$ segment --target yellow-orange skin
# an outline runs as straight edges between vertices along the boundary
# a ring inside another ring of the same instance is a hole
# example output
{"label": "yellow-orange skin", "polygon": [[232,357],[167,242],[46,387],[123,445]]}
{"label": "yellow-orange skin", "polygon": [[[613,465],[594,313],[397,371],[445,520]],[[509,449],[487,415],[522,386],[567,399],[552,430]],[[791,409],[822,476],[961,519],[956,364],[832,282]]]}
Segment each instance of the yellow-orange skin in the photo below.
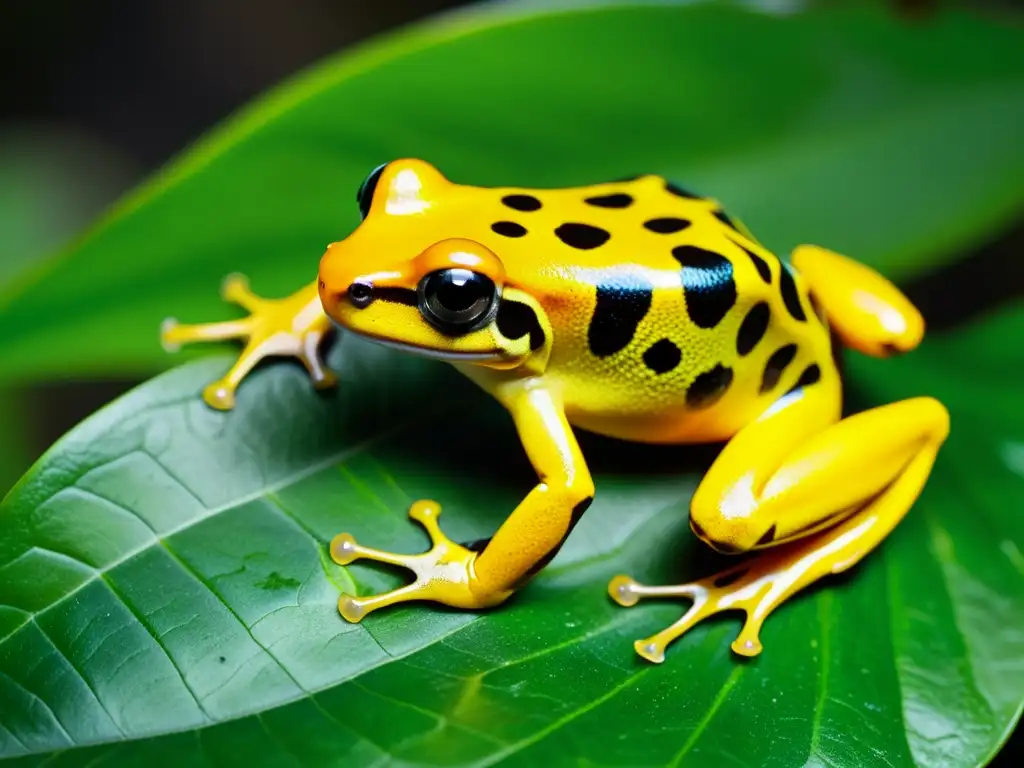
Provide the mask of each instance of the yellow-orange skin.
{"label": "yellow-orange skin", "polygon": [[[850,348],[879,357],[916,348],[925,331],[921,315],[889,281],[861,264],[814,245],[797,248],[787,268],[713,200],[683,195],[658,176],[565,189],[484,188],[453,183],[424,160],[406,159],[390,162],[379,176],[363,223],[322,255],[318,281],[283,301],[256,298],[237,277],[227,282],[224,296],[249,308],[253,315],[238,322],[195,326],[165,325],[165,345],[232,336],[249,339],[238,365],[204,394],[210,406],[231,408],[235,387],[264,355],[296,354],[320,387],[334,383],[316,351],[330,324],[378,341],[449,361],[508,408],[539,481],[480,552],[449,541],[436,524],[440,506],[429,500],[415,503],[409,514],[426,527],[435,546],[425,554],[409,556],[369,549],[343,533],[332,542],[332,557],[342,565],[361,558],[405,566],[417,574],[415,582],[394,592],[359,598],[343,594],[339,604],[343,617],[355,622],[374,609],[409,600],[430,600],[472,610],[501,603],[552,558],[594,495],[594,484],[573,433],[573,426],[627,440],[654,443],[727,442],[691,502],[691,527],[704,542],[726,553],[766,550],[752,561],[691,584],[653,588],[619,575],[608,585],[612,598],[626,606],[645,596],[681,595],[694,601],[682,620],[634,646],[643,657],[661,662],[666,646],[701,619],[720,610],[744,610],[748,617],[732,649],[743,656],[760,653],[759,628],[767,615],[792,594],[823,576],[852,567],[891,531],[918,497],[949,428],[947,410],[931,397],[914,398],[841,419],[841,381],[833,359],[832,333]],[[497,320],[467,334],[442,333],[426,322],[415,300],[353,302],[348,291],[356,282],[371,286],[376,295],[412,297],[425,276],[446,268],[470,269],[499,285],[502,301],[528,306],[539,333],[510,337]],[[691,248],[727,261],[735,296],[715,322],[694,322],[700,297],[685,289],[677,247]],[[593,327],[600,289],[609,286],[647,285],[650,299],[639,322],[616,326],[622,314],[607,315]],[[767,305],[771,319],[750,350],[738,342],[744,320],[759,302]],[[598,227],[611,237],[598,245],[572,245],[556,233],[567,222]],[[667,370],[654,370],[644,355],[658,342],[680,351],[678,362]],[[728,369],[728,381],[703,400],[695,397],[702,374]],[[796,349],[772,386],[764,385],[771,356],[790,344]],[[595,350],[591,334],[610,327],[621,337],[614,352]],[[656,232],[644,223],[669,217],[687,223],[677,232]],[[521,211],[502,201],[509,195],[530,196],[541,206]],[[779,287],[788,268],[799,307],[788,306]],[[587,201],[613,195],[630,197],[620,208]],[[526,231],[510,237],[496,222],[510,222]]]}

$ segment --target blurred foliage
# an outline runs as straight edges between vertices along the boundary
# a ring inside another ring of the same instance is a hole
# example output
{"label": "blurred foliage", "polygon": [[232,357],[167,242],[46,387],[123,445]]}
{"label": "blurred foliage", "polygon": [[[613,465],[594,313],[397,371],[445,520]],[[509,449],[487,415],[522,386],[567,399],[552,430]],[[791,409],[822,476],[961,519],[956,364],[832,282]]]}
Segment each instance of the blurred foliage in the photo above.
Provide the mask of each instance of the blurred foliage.
{"label": "blurred foliage", "polygon": [[[134,179],[135,173],[130,163],[106,145],[67,129],[35,124],[0,131],[0,253],[0,294],[12,290],[48,257],[82,229]],[[36,458],[29,433],[30,423],[24,392],[14,387],[0,387],[0,496],[7,491]],[[9,372],[10,361],[0,361],[0,370]],[[60,352],[58,347],[50,352],[59,360]]]}
{"label": "blurred foliage", "polygon": [[[852,385],[862,407],[927,392],[949,404],[954,426],[925,494],[887,544],[849,575],[790,602],[765,624],[765,654],[747,663],[730,656],[731,621],[698,627],[656,668],[634,657],[631,643],[678,616],[681,605],[616,608],[603,592],[610,576],[622,570],[654,583],[704,576],[719,564],[689,536],[687,500],[709,458],[701,449],[632,447],[587,436],[583,445],[598,482],[598,499],[554,563],[519,598],[497,611],[471,615],[412,605],[347,626],[334,609],[339,588],[373,592],[398,584],[393,574],[330,564],[325,545],[341,529],[399,552],[421,550],[423,538],[401,514],[413,498],[436,497],[445,505],[444,528],[461,541],[489,535],[533,482],[514,432],[497,406],[446,368],[347,340],[333,355],[344,384],[326,397],[312,392],[295,365],[266,366],[243,386],[235,413],[211,413],[197,394],[230,363],[219,355],[167,372],[95,415],[53,448],[0,507],[0,751],[35,766],[72,745],[111,742],[61,755],[61,763],[315,762],[472,764],[787,765],[977,765],[992,756],[1019,716],[1024,680],[1019,655],[1024,594],[1021,452],[1024,415],[1016,390],[1024,312],[1019,305],[928,340],[918,353],[896,361],[851,360]],[[90,234],[40,271],[0,292],[0,353],[11,381],[56,372],[151,371],[171,364],[156,343],[156,328],[166,312],[190,320],[235,317],[215,296],[221,275],[241,268],[263,293],[280,295],[311,279],[324,243],[344,235],[359,219],[352,197],[367,169],[396,155],[423,155],[457,181],[559,186],[653,170],[722,199],[778,252],[808,240],[844,250],[900,279],[927,274],[1010,221],[1024,203],[1024,56],[1017,29],[956,12],[908,27],[880,10],[832,10],[769,16],[696,1],[552,12],[494,5],[420,26],[333,59],[273,92],[206,139],[119,205]],[[75,309],[75,342],[56,364],[52,352],[67,336],[67,307]]]}
{"label": "blurred foliage", "polygon": [[45,125],[23,124],[0,132],[0,229],[5,234],[0,243],[0,287],[15,280],[17,275],[28,266],[64,246],[69,239],[83,229],[135,178],[135,171],[130,162],[101,142],[67,129]]}

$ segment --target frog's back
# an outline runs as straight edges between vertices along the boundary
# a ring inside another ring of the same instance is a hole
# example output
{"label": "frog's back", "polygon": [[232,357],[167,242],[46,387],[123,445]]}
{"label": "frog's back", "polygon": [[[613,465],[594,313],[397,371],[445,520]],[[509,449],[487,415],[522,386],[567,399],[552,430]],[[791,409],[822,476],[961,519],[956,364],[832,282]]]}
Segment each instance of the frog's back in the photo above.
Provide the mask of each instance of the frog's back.
{"label": "frog's back", "polygon": [[553,339],[547,378],[559,384],[570,420],[586,429],[629,439],[657,441],[697,441],[725,439],[787,392],[800,385],[838,386],[826,323],[815,311],[801,279],[722,210],[716,201],[701,198],[658,176],[648,175],[618,182],[562,189],[460,188],[475,196],[479,230],[471,235],[502,256],[510,283],[536,297],[548,313]]}

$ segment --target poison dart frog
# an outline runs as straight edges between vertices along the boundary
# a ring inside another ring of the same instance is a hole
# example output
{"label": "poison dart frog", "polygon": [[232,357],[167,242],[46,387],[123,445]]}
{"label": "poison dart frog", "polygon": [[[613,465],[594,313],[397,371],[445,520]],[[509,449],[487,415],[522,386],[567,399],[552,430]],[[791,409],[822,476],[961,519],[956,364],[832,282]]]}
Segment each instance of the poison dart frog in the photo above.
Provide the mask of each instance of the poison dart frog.
{"label": "poison dart frog", "polygon": [[722,554],[761,552],[718,574],[683,585],[653,586],[619,575],[607,585],[611,598],[625,607],[647,597],[685,596],[691,604],[679,622],[635,643],[637,654],[660,663],[669,644],[711,613],[745,611],[745,623],[731,647],[740,656],[760,654],[759,630],[768,615],[793,594],[824,576],[851,568],[883,540],[918,498],[950,427],[946,408],[930,396],[903,400],[843,418],[833,343],[879,358],[914,349],[925,332],[921,314],[897,288],[877,272],[834,252],[810,244],[796,248],[787,265],[718,205],[655,174],[562,189],[488,188],[455,183],[426,161],[401,158],[374,169],[357,190],[363,220],[347,238],[329,245],[320,262],[318,280],[284,300],[255,297],[241,277],[226,279],[222,296],[251,311],[246,320],[190,326],[167,320],[161,332],[165,346],[223,338],[246,338],[248,346],[225,377],[206,388],[204,398],[214,409],[231,409],[237,386],[259,360],[268,356],[297,356],[318,388],[336,382],[319,355],[321,341],[334,326],[402,350],[448,361],[509,411],[538,481],[490,539],[470,546],[453,542],[440,529],[436,502],[416,501],[408,515],[425,528],[433,544],[427,553],[410,555],[374,550],[342,532],[331,541],[331,557],[340,565],[363,559],[406,567],[416,580],[391,592],[369,596],[341,595],[338,610],[351,623],[378,609],[408,601],[432,601],[467,610],[500,605],[550,562],[594,499],[595,487],[573,427],[628,441],[666,444],[725,443],[691,498],[689,524],[697,538]]}

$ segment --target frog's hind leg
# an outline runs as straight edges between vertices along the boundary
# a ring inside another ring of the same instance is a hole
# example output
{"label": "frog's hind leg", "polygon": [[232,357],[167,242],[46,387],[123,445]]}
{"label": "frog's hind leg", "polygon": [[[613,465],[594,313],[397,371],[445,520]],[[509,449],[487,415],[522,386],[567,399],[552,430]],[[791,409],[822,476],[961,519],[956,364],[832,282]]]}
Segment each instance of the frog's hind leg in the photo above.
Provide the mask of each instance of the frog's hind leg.
{"label": "frog's hind leg", "polygon": [[623,575],[608,584],[611,597],[625,607],[647,597],[685,597],[693,601],[689,611],[675,624],[635,644],[636,652],[651,661],[662,662],[666,646],[708,616],[731,609],[746,612],[744,627],[731,647],[738,655],[755,656],[762,650],[758,632],[767,616],[789,597],[827,574],[844,571],[862,559],[892,531],[920,494],[950,426],[946,409],[933,398],[916,398],[876,408],[827,425],[820,422],[834,407],[830,396],[809,388],[791,393],[764,416],[744,429],[727,445],[696,492],[691,507],[691,524],[696,534],[720,551],[735,553],[771,547],[765,553],[711,577],[679,586],[658,587],[642,585]]}
{"label": "frog's hind leg", "polygon": [[176,351],[182,344],[233,339],[246,339],[246,346],[236,362],[223,378],[210,384],[204,391],[204,399],[211,407],[228,411],[234,406],[236,390],[247,375],[264,358],[272,356],[294,356],[302,362],[316,388],[326,388],[336,384],[336,376],[325,366],[318,349],[332,326],[321,305],[316,283],[309,285],[289,297],[280,300],[264,299],[252,293],[243,277],[233,274],[223,282],[221,293],[223,299],[240,305],[251,313],[247,318],[217,323],[183,325],[172,319],[165,320],[161,330],[161,340],[167,351]]}

